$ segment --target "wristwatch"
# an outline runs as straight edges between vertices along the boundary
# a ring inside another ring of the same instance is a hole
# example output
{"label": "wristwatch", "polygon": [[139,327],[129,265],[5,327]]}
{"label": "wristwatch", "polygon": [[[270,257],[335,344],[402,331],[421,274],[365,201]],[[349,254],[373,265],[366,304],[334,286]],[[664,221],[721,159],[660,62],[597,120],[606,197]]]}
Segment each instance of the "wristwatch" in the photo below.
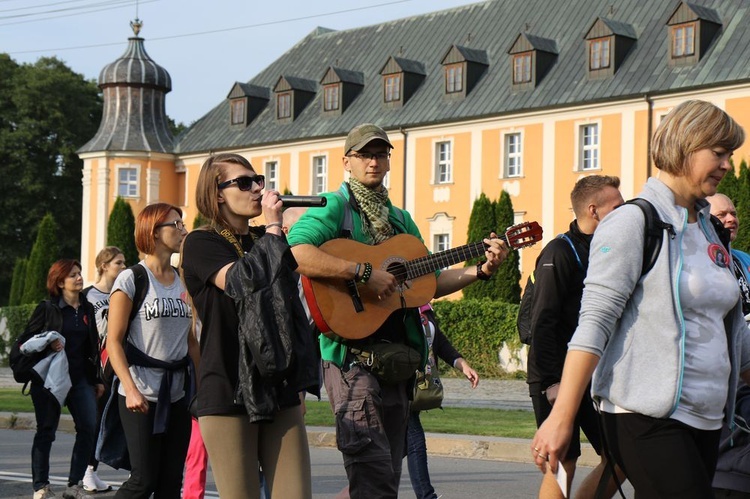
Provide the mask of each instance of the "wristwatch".
{"label": "wristwatch", "polygon": [[482,269],[482,267],[486,261],[482,261],[477,264],[477,266],[476,275],[479,280],[485,281],[489,280],[492,276],[491,274],[486,274]]}

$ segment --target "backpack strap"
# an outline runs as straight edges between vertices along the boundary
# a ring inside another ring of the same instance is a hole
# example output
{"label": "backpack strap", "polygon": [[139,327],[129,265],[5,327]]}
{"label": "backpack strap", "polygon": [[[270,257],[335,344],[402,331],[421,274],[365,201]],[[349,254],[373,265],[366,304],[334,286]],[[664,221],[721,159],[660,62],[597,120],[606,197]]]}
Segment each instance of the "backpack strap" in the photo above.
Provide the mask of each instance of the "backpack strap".
{"label": "backpack strap", "polygon": [[558,236],[558,238],[563,239],[568,242],[575,256],[578,265],[580,270],[584,270],[584,268],[574,244],[570,238],[565,234],[563,233]]}
{"label": "backpack strap", "polygon": [[128,328],[125,334],[129,331],[130,325],[137,315],[144,301],[149,288],[149,283],[148,274],[146,268],[139,263],[130,267],[130,269],[133,273],[134,277],[135,290],[133,298],[133,304],[128,321]]}
{"label": "backpack strap", "polygon": [[710,220],[721,242],[726,249],[730,252],[730,245],[731,233],[723,224],[720,219],[714,215],[710,215]]}
{"label": "backpack strap", "polygon": [[661,249],[663,238],[663,232],[665,229],[672,238],[676,235],[672,225],[661,220],[653,204],[647,200],[642,198],[634,198],[625,202],[631,204],[638,206],[641,210],[645,218],[643,259],[642,264],[641,276],[647,274],[653,267],[657,259]]}

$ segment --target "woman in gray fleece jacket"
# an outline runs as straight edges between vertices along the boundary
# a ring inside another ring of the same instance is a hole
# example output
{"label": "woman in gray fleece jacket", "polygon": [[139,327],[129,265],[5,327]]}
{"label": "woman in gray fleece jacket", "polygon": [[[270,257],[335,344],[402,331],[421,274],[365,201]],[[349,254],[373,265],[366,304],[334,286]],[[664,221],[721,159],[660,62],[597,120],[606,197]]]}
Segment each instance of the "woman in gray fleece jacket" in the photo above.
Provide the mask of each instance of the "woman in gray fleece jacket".
{"label": "woman in gray fleece jacket", "polygon": [[730,168],[729,157],[744,142],[745,132],[732,118],[711,103],[688,100],[675,108],[660,124],[651,142],[652,158],[661,174],[649,180],[639,196],[653,203],[662,221],[669,224],[657,261],[649,272],[641,276],[645,219],[638,206],[625,205],[604,218],[593,238],[578,327],[570,343],[558,396],[551,414],[532,440],[532,454],[542,472],[554,472],[567,448],[577,407],[592,375],[592,395],[601,407],[606,442],[615,461],[623,468],[639,498],[712,498],[711,482],[716,464],[721,425],[725,414],[732,414],[738,375],[750,382],[750,339],[742,314],[738,286],[728,262],[732,261],[712,226],[706,197],[715,193],[718,184]]}

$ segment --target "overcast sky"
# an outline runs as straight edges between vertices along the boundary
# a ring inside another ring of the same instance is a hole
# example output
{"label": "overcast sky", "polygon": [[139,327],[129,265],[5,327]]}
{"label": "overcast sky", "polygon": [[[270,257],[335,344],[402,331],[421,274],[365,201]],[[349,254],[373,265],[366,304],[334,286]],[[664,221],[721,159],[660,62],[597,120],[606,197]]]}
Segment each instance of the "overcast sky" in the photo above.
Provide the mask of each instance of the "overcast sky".
{"label": "overcast sky", "polygon": [[141,0],[136,4],[136,0],[0,0],[0,50],[8,53],[17,63],[32,62],[43,56],[56,56],[87,79],[97,79],[102,68],[119,57],[127,47],[127,38],[133,35],[129,22],[137,16],[144,22],[141,32],[148,54],[171,74],[173,89],[167,96],[166,111],[171,118],[188,125],[202,116],[225,98],[235,81],[248,81],[318,26],[339,30],[354,28],[474,3],[479,0]]}

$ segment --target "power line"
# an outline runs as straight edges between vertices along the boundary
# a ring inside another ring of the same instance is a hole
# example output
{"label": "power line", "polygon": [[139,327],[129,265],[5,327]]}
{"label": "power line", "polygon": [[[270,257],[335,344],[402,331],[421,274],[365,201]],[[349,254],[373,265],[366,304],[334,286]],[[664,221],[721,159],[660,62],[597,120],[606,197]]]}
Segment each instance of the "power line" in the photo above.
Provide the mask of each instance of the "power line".
{"label": "power line", "polygon": [[[11,12],[18,11],[35,9],[65,4],[72,3],[78,3],[85,0],[65,0],[63,1],[56,2],[45,4],[41,4],[22,7],[18,7],[9,9],[0,10],[0,13],[5,12]],[[40,12],[36,14],[44,14],[48,12]],[[78,8],[84,8],[87,6],[81,6]],[[6,1],[14,1],[12,0],[3,0]],[[135,1],[131,0],[129,1]]]}
{"label": "power line", "polygon": [[[132,3],[132,0],[127,0],[111,1],[112,0],[88,5],[53,9],[42,12],[38,12],[18,14],[4,16],[0,16],[1,20],[8,19],[20,18],[50,14],[73,11],[78,11],[95,7],[99,7],[108,5],[110,6],[126,4]],[[51,18],[43,18],[47,20]],[[36,21],[40,19],[33,19]],[[67,3],[66,1],[61,3]]]}
{"label": "power line", "polygon": [[[44,18],[2,23],[0,26],[5,26],[30,23],[42,21],[58,19],[68,17],[81,15],[103,11],[119,9],[132,6],[134,4],[128,2],[128,0],[123,0],[121,6],[104,7],[99,9],[94,9],[82,12],[73,13]],[[138,2],[141,4],[151,3],[159,0],[146,0]]]}
{"label": "power line", "polygon": [[[361,7],[299,17],[240,26],[197,32],[188,33],[159,37],[149,38],[149,42],[159,41],[227,32],[282,24],[324,17],[341,14],[374,9],[399,4],[408,3],[416,0],[393,0],[393,1]],[[35,53],[46,52],[59,52],[69,50],[75,50],[120,45],[125,42],[111,42],[107,43],[55,48],[30,50],[10,52],[10,55]],[[140,3],[149,3],[158,0],[147,0]]]}

